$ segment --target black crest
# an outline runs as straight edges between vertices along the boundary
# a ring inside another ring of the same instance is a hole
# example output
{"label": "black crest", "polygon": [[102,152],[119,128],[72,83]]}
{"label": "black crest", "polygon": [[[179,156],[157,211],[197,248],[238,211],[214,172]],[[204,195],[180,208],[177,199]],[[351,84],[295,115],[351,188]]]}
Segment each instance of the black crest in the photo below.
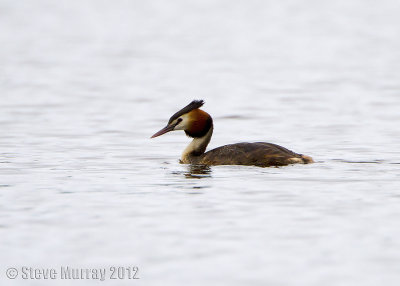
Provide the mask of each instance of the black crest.
{"label": "black crest", "polygon": [[204,105],[204,101],[202,100],[193,100],[193,101],[183,108],[177,112],[173,115],[171,117],[169,120],[168,124],[169,124],[176,119],[182,115],[187,113],[195,109],[197,109]]}

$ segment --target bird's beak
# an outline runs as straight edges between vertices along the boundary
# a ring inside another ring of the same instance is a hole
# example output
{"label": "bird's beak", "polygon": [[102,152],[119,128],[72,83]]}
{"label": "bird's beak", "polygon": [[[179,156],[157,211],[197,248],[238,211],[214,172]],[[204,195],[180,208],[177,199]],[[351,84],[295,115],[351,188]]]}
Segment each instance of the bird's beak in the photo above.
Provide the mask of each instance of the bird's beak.
{"label": "bird's beak", "polygon": [[154,138],[164,134],[171,131],[175,128],[175,125],[169,124],[171,125],[168,125],[159,131],[155,133],[155,134],[150,137],[153,138]]}

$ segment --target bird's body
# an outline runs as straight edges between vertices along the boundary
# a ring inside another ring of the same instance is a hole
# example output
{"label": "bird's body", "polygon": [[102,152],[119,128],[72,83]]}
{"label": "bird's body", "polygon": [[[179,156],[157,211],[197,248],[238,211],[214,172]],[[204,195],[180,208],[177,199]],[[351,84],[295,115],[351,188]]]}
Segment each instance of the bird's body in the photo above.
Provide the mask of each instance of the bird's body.
{"label": "bird's body", "polygon": [[285,148],[275,144],[263,142],[246,143],[241,143],[225,145],[214,149],[198,156],[187,156],[182,163],[187,163],[207,165],[251,165],[263,167],[278,166],[282,166],[297,163],[308,163],[313,162],[311,158],[307,156],[295,153]]}
{"label": "bird's body", "polygon": [[251,165],[263,167],[277,166],[281,166],[298,163],[308,164],[313,162],[312,158],[306,155],[298,154],[283,147],[275,144],[263,142],[249,143],[241,143],[225,145],[206,152],[205,151],[211,139],[213,131],[213,122],[211,116],[207,113],[199,109],[204,103],[203,101],[193,101],[187,106],[173,115],[170,119],[167,126],[152,136],[156,137],[173,130],[184,130],[187,135],[194,139],[183,152],[180,162],[186,164],[217,165]]}

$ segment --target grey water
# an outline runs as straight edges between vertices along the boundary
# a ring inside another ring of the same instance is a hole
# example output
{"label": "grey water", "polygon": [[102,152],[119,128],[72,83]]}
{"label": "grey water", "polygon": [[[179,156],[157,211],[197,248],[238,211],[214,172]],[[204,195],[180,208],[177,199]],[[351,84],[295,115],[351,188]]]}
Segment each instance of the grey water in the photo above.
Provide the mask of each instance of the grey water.
{"label": "grey water", "polygon": [[[84,285],[97,283],[92,279],[81,280],[41,279],[6,278],[6,270],[11,267],[54,268],[65,266],[80,268],[138,267],[138,279],[107,280],[101,283],[124,285],[400,285],[400,2],[395,0],[283,1],[182,1],[100,1],[0,0],[0,285]],[[204,109],[213,116],[215,128],[209,148],[236,142],[264,141],[278,144],[313,157],[317,163],[276,168],[237,166],[200,167],[179,164],[178,160],[189,139],[181,132],[173,132],[154,139],[148,138],[164,126],[171,115],[194,99],[205,99]]]}

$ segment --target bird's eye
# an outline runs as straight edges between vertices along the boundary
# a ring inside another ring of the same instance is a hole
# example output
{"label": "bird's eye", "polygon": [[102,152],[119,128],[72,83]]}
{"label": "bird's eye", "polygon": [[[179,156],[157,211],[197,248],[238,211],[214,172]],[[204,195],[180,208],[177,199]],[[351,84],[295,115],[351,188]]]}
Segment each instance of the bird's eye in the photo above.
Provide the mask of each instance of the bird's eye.
{"label": "bird's eye", "polygon": [[177,120],[177,124],[179,124],[182,120],[182,118],[178,118]]}

